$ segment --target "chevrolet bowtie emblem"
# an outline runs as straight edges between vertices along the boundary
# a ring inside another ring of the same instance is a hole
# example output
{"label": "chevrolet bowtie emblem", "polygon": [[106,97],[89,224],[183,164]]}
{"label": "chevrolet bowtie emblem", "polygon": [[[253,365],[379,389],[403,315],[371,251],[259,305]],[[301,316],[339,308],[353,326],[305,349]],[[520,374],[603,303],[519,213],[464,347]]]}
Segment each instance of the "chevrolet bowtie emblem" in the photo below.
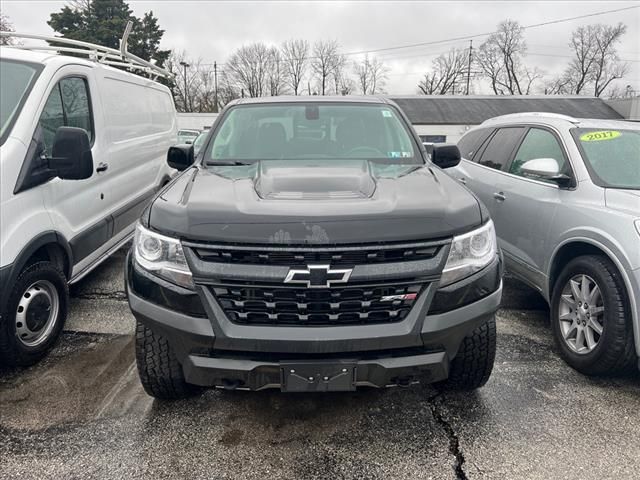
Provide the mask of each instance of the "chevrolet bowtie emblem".
{"label": "chevrolet bowtie emblem", "polygon": [[351,269],[331,269],[330,265],[308,265],[306,269],[290,269],[284,281],[286,283],[304,284],[309,288],[329,288],[334,284],[347,283],[353,270]]}

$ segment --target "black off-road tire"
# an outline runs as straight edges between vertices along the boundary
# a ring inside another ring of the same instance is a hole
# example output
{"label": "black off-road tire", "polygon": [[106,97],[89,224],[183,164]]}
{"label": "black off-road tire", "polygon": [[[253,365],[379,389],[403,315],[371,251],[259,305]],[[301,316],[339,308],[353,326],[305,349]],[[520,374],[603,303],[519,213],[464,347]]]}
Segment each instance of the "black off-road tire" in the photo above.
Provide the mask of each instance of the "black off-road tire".
{"label": "black off-road tire", "polygon": [[[635,366],[637,358],[635,353],[633,329],[631,321],[630,300],[623,279],[615,265],[605,256],[587,255],[573,259],[563,269],[554,285],[551,306],[551,322],[555,343],[564,361],[576,370],[586,375],[594,376],[615,374],[629,370]],[[585,354],[574,353],[566,344],[561,333],[559,318],[559,306],[563,289],[568,280],[579,274],[588,275],[597,283],[601,291],[605,310],[603,322],[603,332],[594,350]]]}
{"label": "black off-road tire", "polygon": [[166,400],[174,400],[186,398],[201,392],[202,388],[186,383],[182,368],[166,339],[141,323],[137,321],[135,348],[137,368],[141,382],[146,393],[156,398]]}
{"label": "black off-road tire", "polygon": [[[0,364],[11,366],[30,366],[41,360],[54,346],[62,331],[67,317],[69,298],[67,280],[63,272],[53,263],[46,261],[41,261],[30,265],[23,270],[13,285],[1,315],[0,330]],[[27,346],[17,338],[16,314],[21,298],[30,286],[39,281],[46,281],[52,284],[55,288],[58,300],[58,313],[54,321],[53,327],[42,343],[36,346]]]}
{"label": "black off-road tire", "polygon": [[479,326],[472,332],[464,338],[457,354],[450,366],[449,378],[445,381],[439,383],[437,387],[447,390],[453,390],[468,391],[477,389],[485,385],[491,375],[496,355],[496,328],[495,317],[492,316],[490,320]]}

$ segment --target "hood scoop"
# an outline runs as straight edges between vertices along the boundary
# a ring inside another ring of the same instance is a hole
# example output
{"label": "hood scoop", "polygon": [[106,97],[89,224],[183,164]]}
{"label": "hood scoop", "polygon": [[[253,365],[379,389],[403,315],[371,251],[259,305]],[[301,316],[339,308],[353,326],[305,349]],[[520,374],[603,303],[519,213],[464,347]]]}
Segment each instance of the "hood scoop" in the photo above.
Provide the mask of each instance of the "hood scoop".
{"label": "hood scoop", "polygon": [[260,162],[254,181],[254,186],[259,198],[273,200],[326,200],[363,199],[372,197],[376,187],[375,181],[371,174],[368,161],[364,160],[339,161],[325,160],[321,164],[316,161],[272,161]]}

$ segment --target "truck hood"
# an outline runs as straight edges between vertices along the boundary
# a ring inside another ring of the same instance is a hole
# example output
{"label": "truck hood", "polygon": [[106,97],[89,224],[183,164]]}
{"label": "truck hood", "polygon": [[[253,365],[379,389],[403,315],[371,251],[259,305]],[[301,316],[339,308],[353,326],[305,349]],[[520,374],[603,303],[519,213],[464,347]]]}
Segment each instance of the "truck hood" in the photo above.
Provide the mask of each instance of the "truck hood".
{"label": "truck hood", "polygon": [[315,161],[288,161],[259,162],[248,166],[195,167],[186,171],[158,196],[149,209],[149,226],[158,231],[184,239],[219,242],[294,244],[333,244],[417,240],[443,238],[467,231],[481,224],[483,215],[479,202],[471,193],[440,170],[427,165],[381,165],[359,160],[341,162],[333,166]]}
{"label": "truck hood", "polygon": [[605,191],[605,202],[607,207],[612,209],[629,213],[637,217],[640,216],[640,191],[628,189],[629,190],[607,188]]}

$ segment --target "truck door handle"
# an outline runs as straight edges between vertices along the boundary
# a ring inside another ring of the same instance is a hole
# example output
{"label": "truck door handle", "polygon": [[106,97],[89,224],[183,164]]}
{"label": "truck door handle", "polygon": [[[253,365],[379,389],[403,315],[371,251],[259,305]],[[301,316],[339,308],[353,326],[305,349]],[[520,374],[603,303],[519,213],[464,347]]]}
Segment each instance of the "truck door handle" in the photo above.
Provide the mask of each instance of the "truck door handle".
{"label": "truck door handle", "polygon": [[506,197],[503,192],[497,192],[499,193],[494,193],[493,196],[497,201],[502,202],[506,200]]}
{"label": "truck door handle", "polygon": [[103,162],[100,162],[97,167],[96,170],[97,173],[103,172],[107,170],[108,168],[108,164]]}
{"label": "truck door handle", "polygon": [[458,179],[461,184],[466,185],[467,183],[466,179],[464,178],[460,178]]}

